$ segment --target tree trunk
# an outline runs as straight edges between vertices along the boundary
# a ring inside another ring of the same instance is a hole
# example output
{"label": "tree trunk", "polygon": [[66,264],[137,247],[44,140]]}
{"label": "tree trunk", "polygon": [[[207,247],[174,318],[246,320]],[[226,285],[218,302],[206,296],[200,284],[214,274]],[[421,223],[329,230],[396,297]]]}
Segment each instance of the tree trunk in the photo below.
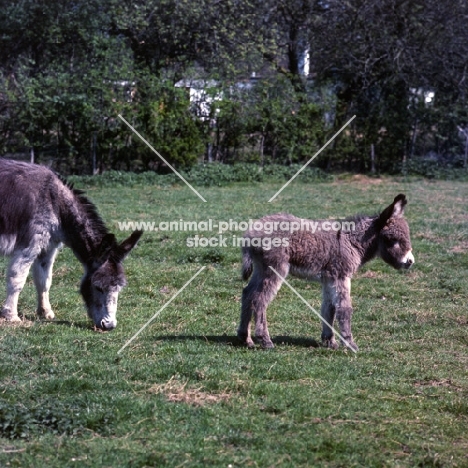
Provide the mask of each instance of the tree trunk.
{"label": "tree trunk", "polygon": [[371,145],[371,173],[374,174],[376,173],[375,162],[375,148],[373,142]]}

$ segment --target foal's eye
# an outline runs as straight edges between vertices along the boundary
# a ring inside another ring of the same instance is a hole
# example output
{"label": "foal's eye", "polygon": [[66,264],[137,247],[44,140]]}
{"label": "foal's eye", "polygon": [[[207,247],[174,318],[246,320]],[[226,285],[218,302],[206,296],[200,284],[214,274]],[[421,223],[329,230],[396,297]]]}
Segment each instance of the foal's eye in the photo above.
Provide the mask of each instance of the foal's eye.
{"label": "foal's eye", "polygon": [[96,286],[96,288],[95,286],[96,290],[100,293],[103,293],[104,292],[102,288]]}
{"label": "foal's eye", "polygon": [[399,246],[399,242],[397,240],[393,239],[386,239],[385,241],[386,245],[390,247],[394,247],[398,248]]}

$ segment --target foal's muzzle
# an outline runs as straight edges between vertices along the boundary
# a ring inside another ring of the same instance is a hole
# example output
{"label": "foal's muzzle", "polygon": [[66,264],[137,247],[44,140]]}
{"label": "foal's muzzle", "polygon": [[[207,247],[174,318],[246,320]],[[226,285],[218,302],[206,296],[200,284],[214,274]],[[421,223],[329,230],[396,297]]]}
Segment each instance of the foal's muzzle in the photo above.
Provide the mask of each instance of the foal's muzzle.
{"label": "foal's muzzle", "polygon": [[408,269],[414,264],[415,260],[413,255],[412,252],[409,252],[403,261],[403,268]]}

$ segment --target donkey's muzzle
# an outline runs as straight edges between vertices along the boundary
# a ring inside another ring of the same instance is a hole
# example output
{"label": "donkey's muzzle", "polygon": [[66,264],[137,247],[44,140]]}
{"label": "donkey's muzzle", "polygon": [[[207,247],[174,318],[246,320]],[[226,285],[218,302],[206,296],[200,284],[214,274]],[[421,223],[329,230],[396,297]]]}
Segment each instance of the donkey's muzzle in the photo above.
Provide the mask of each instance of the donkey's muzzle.
{"label": "donkey's muzzle", "polygon": [[103,330],[113,330],[115,327],[116,329],[117,321],[115,320],[107,320],[103,319],[100,324],[100,328]]}

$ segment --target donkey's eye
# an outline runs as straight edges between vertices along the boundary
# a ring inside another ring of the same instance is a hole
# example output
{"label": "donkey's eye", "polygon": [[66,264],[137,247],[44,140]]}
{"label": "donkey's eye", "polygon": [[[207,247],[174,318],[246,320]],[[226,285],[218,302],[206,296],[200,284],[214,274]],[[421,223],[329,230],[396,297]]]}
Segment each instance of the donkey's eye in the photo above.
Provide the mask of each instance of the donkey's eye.
{"label": "donkey's eye", "polygon": [[96,290],[100,293],[103,293],[104,292],[102,288],[95,286]]}

